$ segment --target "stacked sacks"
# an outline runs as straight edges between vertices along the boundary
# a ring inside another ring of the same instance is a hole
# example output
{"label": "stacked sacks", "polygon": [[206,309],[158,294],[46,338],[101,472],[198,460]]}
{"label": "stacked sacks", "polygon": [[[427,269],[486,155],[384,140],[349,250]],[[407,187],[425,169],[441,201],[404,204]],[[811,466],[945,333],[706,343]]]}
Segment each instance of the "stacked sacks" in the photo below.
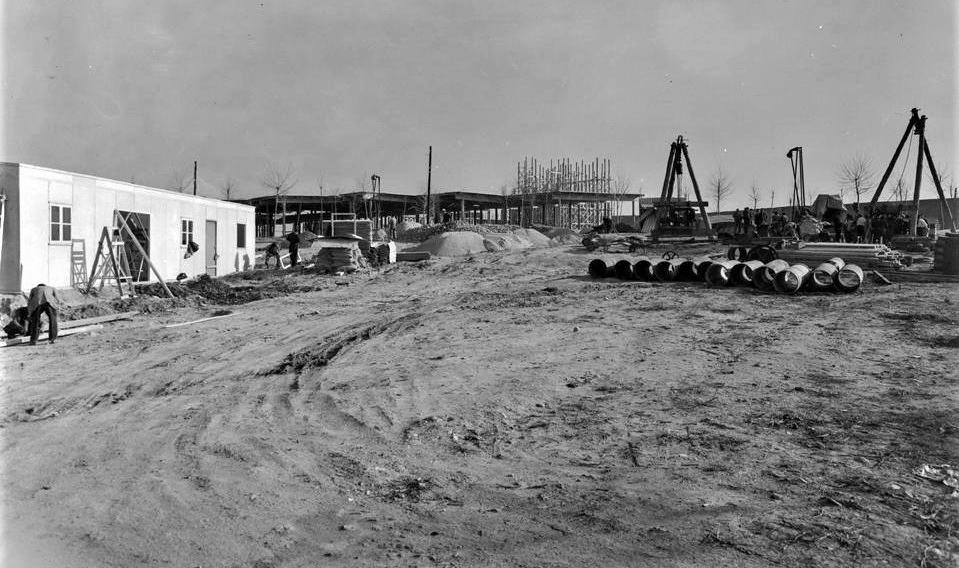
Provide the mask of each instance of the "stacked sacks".
{"label": "stacked sacks", "polygon": [[352,242],[323,247],[314,257],[313,260],[316,270],[328,272],[353,272],[359,267],[361,254],[360,250],[355,241],[350,241]]}

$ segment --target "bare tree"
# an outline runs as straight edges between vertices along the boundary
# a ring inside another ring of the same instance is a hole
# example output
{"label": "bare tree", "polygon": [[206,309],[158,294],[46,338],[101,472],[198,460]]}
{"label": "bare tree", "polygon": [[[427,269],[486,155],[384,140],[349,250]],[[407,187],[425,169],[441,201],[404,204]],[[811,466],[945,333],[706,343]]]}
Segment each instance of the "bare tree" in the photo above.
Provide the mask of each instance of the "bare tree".
{"label": "bare tree", "polygon": [[623,197],[631,191],[631,181],[629,177],[625,176],[618,176],[610,182],[610,192],[613,197],[615,216],[621,216],[621,212],[623,204]]}
{"label": "bare tree", "polygon": [[858,155],[848,159],[840,165],[838,177],[839,178],[841,195],[847,190],[851,190],[855,193],[857,206],[860,204],[861,196],[873,187],[874,176],[871,163],[868,159],[861,155]]}
{"label": "bare tree", "polygon": [[171,175],[170,189],[182,193],[186,191],[190,186],[190,178],[188,174],[178,169],[174,169]]}
{"label": "bare tree", "polygon": [[753,202],[754,206],[753,208],[754,210],[758,209],[758,203],[761,196],[760,189],[755,179],[751,185],[749,197]]}
{"label": "bare tree", "polygon": [[[265,172],[261,178],[261,184],[267,189],[275,192],[276,200],[279,202],[283,196],[282,205],[282,217],[284,229],[286,221],[286,202],[285,197],[289,192],[297,183],[294,167],[290,163],[285,167],[280,166],[271,162],[267,164]],[[277,212],[277,207],[275,203],[274,208],[274,218],[276,218]]]}
{"label": "bare tree", "polygon": [[231,195],[236,189],[236,182],[232,177],[227,177],[224,181],[221,186],[222,193],[225,199],[225,200],[229,201],[231,199]]}
{"label": "bare tree", "polygon": [[721,201],[730,195],[733,191],[729,176],[720,166],[711,180],[709,186],[716,201],[716,212],[720,211]]}

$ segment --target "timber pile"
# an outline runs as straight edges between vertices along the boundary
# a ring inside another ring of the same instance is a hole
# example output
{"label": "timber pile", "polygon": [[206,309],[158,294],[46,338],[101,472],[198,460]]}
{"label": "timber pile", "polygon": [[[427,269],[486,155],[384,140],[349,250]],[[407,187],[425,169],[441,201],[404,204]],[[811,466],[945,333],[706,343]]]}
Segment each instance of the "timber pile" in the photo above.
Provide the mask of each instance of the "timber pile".
{"label": "timber pile", "polygon": [[791,263],[802,263],[812,265],[817,265],[830,259],[838,257],[849,263],[858,265],[865,268],[899,269],[902,265],[903,255],[883,244],[827,243],[800,243],[794,248],[784,248],[776,250],[778,258],[785,260]]}

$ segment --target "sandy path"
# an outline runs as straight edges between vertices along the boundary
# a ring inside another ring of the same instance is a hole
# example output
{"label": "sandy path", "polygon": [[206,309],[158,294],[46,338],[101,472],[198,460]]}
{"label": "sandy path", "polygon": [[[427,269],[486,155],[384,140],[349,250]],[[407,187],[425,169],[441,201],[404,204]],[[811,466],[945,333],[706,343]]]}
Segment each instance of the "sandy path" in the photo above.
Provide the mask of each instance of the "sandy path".
{"label": "sandy path", "polygon": [[955,335],[957,291],[949,286],[870,288],[860,295],[782,298],[738,289],[706,290],[697,284],[652,285],[582,278],[589,257],[555,248],[398,267],[344,286],[237,306],[234,317],[165,330],[161,324],[202,316],[192,309],[110,325],[100,335],[69,338],[56,345],[2,350],[2,435],[7,563],[34,554],[31,566],[256,566],[375,565],[648,566],[913,564],[956,546],[953,514],[931,512],[946,501],[941,488],[910,474],[921,463],[959,463],[956,439]]}

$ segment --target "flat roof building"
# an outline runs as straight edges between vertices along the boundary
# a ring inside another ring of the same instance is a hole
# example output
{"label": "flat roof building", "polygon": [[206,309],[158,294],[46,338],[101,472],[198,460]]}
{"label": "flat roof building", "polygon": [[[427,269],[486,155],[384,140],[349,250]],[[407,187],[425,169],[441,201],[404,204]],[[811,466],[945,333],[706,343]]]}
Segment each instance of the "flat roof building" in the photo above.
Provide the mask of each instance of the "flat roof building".
{"label": "flat roof building", "polygon": [[[149,259],[164,280],[172,280],[182,272],[191,277],[204,273],[217,276],[252,267],[254,262],[254,207],[87,175],[18,163],[0,162],[0,191],[4,198],[0,247],[0,294],[24,293],[40,283],[61,288],[72,286],[82,288],[88,278],[104,227],[111,234],[124,234],[133,282],[157,281],[149,266]],[[147,258],[130,242],[128,234],[116,232],[120,215],[126,220]],[[185,258],[190,241],[199,245],[199,250]]]}

